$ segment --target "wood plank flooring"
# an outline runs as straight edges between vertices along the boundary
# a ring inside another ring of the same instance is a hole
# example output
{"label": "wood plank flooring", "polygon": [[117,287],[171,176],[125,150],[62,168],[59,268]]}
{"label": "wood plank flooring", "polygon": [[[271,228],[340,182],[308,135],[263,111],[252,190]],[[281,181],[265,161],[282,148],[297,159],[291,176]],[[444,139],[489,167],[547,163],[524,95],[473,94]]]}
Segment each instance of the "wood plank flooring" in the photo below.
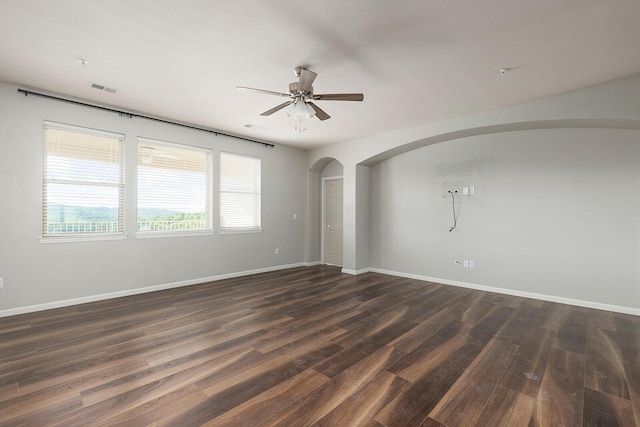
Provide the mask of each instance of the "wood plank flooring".
{"label": "wood plank flooring", "polygon": [[354,276],[341,274],[337,267],[318,266],[298,268],[0,319],[0,426],[22,426],[356,426],[640,426],[640,317],[477,291],[373,273]]}

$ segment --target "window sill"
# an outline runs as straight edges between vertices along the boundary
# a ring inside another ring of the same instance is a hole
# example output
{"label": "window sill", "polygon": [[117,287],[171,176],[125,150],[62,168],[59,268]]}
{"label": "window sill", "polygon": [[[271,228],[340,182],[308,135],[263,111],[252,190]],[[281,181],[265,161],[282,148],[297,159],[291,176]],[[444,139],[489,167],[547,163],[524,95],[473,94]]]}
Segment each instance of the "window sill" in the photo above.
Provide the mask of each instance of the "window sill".
{"label": "window sill", "polygon": [[109,235],[79,235],[71,236],[73,235],[65,236],[41,236],[39,240],[42,244],[61,243],[70,243],[81,242],[100,241],[123,240],[127,238],[127,234],[111,234]]}
{"label": "window sill", "polygon": [[253,229],[221,229],[219,232],[220,235],[245,234],[250,234],[261,233],[263,229],[259,228],[257,229],[251,228]]}

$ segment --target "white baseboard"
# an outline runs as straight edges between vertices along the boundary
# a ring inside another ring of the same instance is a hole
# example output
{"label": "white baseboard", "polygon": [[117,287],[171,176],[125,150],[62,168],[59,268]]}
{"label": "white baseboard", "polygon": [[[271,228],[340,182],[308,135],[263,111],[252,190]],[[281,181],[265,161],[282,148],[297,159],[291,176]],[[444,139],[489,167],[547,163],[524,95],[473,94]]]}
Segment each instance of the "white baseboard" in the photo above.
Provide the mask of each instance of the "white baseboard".
{"label": "white baseboard", "polygon": [[379,273],[425,281],[466,288],[509,295],[571,305],[582,307],[640,316],[640,309],[581,300],[576,299],[536,293],[494,287],[450,280],[388,270],[372,268],[368,271]]}
{"label": "white baseboard", "polygon": [[[311,266],[320,265],[322,262],[305,262],[294,264],[275,266],[220,275],[188,280],[114,292],[52,302],[4,310],[0,310],[0,318],[33,312],[116,298],[199,284],[244,276],[275,271],[304,266]],[[640,316],[640,309],[555,296],[488,286],[420,275],[375,268],[368,268],[357,270],[345,269],[341,271],[346,274],[356,275],[371,272],[396,276],[460,287],[515,296],[602,310]]]}
{"label": "white baseboard", "polygon": [[69,306],[92,302],[109,299],[141,294],[163,290],[198,284],[262,273],[275,271],[304,266],[307,264],[304,263],[294,263],[296,264],[282,265],[231,273],[176,282],[157,285],[142,288],[130,289],[114,292],[52,302],[4,310],[0,310],[0,318],[16,315]]}
{"label": "white baseboard", "polygon": [[370,268],[366,268],[358,270],[354,270],[343,268],[342,268],[341,272],[346,274],[355,275],[363,274],[369,272],[374,271]]}
{"label": "white baseboard", "polygon": [[306,262],[302,263],[307,267],[320,265],[322,264],[321,261],[315,261],[313,262]]}

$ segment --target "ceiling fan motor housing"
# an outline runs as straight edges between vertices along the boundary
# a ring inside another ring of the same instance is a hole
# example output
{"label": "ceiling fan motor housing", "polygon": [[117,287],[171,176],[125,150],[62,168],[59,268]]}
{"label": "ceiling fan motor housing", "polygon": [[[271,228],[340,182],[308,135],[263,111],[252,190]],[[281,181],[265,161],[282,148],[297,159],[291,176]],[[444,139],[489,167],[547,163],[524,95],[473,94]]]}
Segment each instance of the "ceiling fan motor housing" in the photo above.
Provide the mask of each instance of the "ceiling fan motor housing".
{"label": "ceiling fan motor housing", "polygon": [[313,94],[313,87],[310,87],[310,90],[305,92],[300,89],[300,83],[298,82],[293,82],[289,84],[289,93],[293,96],[297,96],[301,95],[305,97],[311,97]]}

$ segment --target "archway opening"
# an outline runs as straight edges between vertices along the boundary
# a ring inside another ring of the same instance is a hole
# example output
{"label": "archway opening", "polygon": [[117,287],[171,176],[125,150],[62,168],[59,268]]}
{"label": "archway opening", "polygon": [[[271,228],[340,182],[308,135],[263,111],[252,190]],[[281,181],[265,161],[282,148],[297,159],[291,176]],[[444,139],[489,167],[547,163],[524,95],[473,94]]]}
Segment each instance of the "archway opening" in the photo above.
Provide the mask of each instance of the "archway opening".
{"label": "archway opening", "polygon": [[342,232],[341,228],[342,216],[342,204],[343,200],[342,189],[343,165],[337,159],[328,157],[317,160],[310,168],[308,174],[308,211],[307,250],[306,259],[308,264],[318,264],[325,263],[337,265],[342,265]]}

